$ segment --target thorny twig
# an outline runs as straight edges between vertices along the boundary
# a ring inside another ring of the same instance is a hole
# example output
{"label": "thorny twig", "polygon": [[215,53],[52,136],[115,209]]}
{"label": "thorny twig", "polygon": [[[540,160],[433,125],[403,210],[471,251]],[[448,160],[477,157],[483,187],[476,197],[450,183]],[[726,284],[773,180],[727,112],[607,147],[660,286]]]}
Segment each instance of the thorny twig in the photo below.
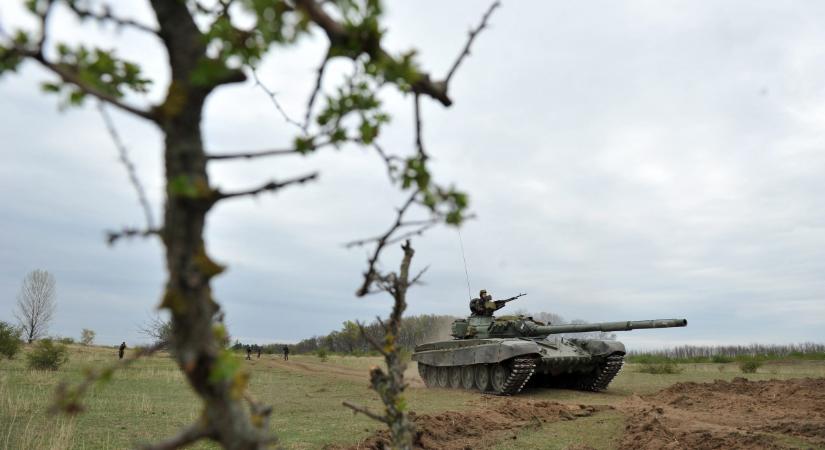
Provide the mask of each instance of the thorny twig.
{"label": "thorny twig", "polygon": [[260,87],[267,95],[270,99],[273,104],[282,116],[284,120],[288,123],[293,125],[297,127],[303,131],[307,131],[304,127],[300,122],[296,121],[289,116],[280,104],[277,99],[276,93],[271,90],[267,87],[261,82],[255,69],[251,69],[251,71],[256,87]]}
{"label": "thorny twig", "polygon": [[118,151],[118,156],[120,161],[126,169],[130,182],[138,195],[138,199],[143,211],[146,222],[146,230],[155,230],[154,221],[152,211],[143,186],[138,177],[135,166],[130,159],[128,151],[115,127],[112,119],[105,107],[102,101],[98,101],[97,108],[104,121],[106,128],[114,143]]}
{"label": "thorny twig", "polygon": [[388,154],[377,142],[373,142],[373,147],[385,163],[387,169],[387,173],[389,178],[391,182],[397,182],[397,177],[396,173],[398,169],[396,162],[403,159],[396,155]]}
{"label": "thorny twig", "polygon": [[314,103],[318,95],[322,88],[323,77],[325,69],[330,57],[330,53],[328,49],[322,62],[319,66],[317,72],[314,88],[309,98],[307,105],[304,121],[302,128],[306,135],[310,124]]}
{"label": "thorny twig", "polygon": [[[321,142],[309,144],[306,149],[290,148],[275,149],[228,153],[212,153],[207,155],[207,160],[251,159],[254,158],[271,156],[298,155],[304,155],[314,150],[337,144],[329,139]],[[345,140],[352,140],[348,138]]]}
{"label": "thorny twig", "polygon": [[384,234],[375,238],[359,241],[355,241],[346,245],[349,247],[363,245],[369,242],[376,242],[376,246],[372,254],[368,259],[368,264],[367,271],[363,273],[364,278],[361,286],[356,292],[357,297],[364,296],[370,293],[370,287],[375,280],[378,274],[376,267],[377,262],[381,252],[386,245],[391,237],[402,225],[402,220],[404,215],[413,204],[419,192],[416,190],[397,211],[396,221],[392,225]]}
{"label": "thorny twig", "polygon": [[233,198],[247,196],[254,196],[266,192],[273,192],[290,185],[295,184],[302,184],[317,179],[319,173],[315,172],[310,174],[294,178],[279,182],[277,181],[271,181],[258,187],[244,191],[230,192],[225,193],[218,190],[215,190],[212,196],[212,202]]}
{"label": "thorny twig", "polygon": [[427,160],[428,156],[424,148],[422,140],[422,125],[421,120],[420,105],[419,94],[415,94],[413,102],[414,102],[414,110],[415,132],[415,140],[416,148],[422,160],[422,162]]}
{"label": "thorny twig", "polygon": [[119,240],[125,238],[130,238],[139,237],[146,238],[152,236],[158,236],[162,233],[160,229],[139,229],[126,227],[118,231],[106,231],[106,240],[108,245],[114,245]]}
{"label": "thorny twig", "polygon": [[353,410],[354,412],[363,414],[377,421],[387,424],[389,419],[376,413],[363,406],[353,404],[347,401],[342,401],[343,406],[347,407]]}
{"label": "thorny twig", "polygon": [[469,37],[464,48],[445,77],[444,84],[448,86],[451,79],[464,59],[470,55],[470,49],[473,42],[476,37],[481,31],[487,27],[487,23],[489,18],[496,8],[500,6],[500,2],[496,0],[489,8],[482,18],[481,22],[478,27],[469,31]]}

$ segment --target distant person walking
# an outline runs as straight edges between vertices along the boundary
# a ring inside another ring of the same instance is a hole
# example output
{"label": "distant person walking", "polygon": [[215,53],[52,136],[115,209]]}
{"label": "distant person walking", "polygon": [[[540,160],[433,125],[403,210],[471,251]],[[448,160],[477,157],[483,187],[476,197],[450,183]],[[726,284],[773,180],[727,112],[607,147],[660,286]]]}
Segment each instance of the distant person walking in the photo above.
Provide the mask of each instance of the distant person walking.
{"label": "distant person walking", "polygon": [[119,359],[123,359],[125,353],[125,349],[127,348],[125,341],[120,344],[118,352]]}
{"label": "distant person walking", "polygon": [[252,349],[250,345],[247,345],[246,348],[246,354],[247,352],[246,360],[251,360]]}
{"label": "distant person walking", "polygon": [[288,361],[289,349],[287,345],[284,345],[283,348],[283,359]]}
{"label": "distant person walking", "polygon": [[257,359],[260,359],[262,350],[262,347],[259,345],[257,345]]}

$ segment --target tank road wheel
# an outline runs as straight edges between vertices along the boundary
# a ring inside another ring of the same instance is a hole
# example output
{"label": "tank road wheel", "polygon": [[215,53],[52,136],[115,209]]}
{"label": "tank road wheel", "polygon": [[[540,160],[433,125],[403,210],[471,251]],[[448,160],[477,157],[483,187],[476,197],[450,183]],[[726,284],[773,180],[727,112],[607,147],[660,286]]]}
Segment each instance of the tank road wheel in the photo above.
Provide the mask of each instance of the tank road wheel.
{"label": "tank road wheel", "polygon": [[475,387],[474,374],[474,370],[472,365],[461,366],[461,387],[467,390],[471,390]]}
{"label": "tank road wheel", "polygon": [[476,388],[483,392],[490,391],[491,388],[490,383],[489,367],[485,364],[479,364],[474,366],[474,376],[475,384]]}
{"label": "tank road wheel", "polygon": [[437,367],[436,380],[436,385],[441,388],[445,388],[449,386],[449,368],[445,366]]}
{"label": "tank road wheel", "polygon": [[419,375],[422,380],[427,387],[431,387],[432,386],[431,382],[428,378],[429,374],[428,373],[430,367],[423,363],[419,362],[418,361],[417,366]]}
{"label": "tank road wheel", "polygon": [[496,394],[503,394],[506,388],[506,383],[510,374],[510,371],[504,364],[500,363],[492,366],[490,370],[490,382],[492,389]]}
{"label": "tank road wheel", "polygon": [[449,387],[452,388],[456,388],[456,389],[461,387],[461,366],[453,366],[449,368]]}

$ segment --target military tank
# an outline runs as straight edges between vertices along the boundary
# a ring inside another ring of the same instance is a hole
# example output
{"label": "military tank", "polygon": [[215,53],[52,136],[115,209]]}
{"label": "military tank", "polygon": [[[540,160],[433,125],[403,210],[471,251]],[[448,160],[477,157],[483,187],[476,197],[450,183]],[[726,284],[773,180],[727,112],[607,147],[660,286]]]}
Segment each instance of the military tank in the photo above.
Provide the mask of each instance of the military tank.
{"label": "military tank", "polygon": [[557,386],[592,391],[604,391],[622,367],[626,348],[622,343],[614,340],[570,338],[562,335],[595,331],[608,332],[655,328],[683,327],[688,324],[686,319],[669,319],[556,325],[543,323],[528,316],[518,315],[495,317],[492,313],[523,294],[503,300],[494,300],[483,290],[478,298],[472,300],[470,306],[472,313],[468,318],[455,320],[452,325],[452,340],[427,343],[416,347],[411,358],[417,362],[420,376],[428,387],[460,388],[502,395],[518,394],[528,384],[540,386]]}

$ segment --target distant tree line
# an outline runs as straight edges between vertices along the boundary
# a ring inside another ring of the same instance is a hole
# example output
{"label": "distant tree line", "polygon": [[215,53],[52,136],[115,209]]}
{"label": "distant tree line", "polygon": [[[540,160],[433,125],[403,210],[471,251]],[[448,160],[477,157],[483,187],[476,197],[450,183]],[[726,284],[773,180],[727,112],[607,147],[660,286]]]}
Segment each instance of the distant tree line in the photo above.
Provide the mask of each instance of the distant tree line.
{"label": "distant tree line", "polygon": [[696,346],[688,345],[665,349],[656,350],[632,351],[628,352],[630,361],[639,362],[660,358],[675,360],[685,360],[695,362],[727,362],[737,359],[749,358],[766,359],[825,359],[825,344],[807,342],[795,344],[762,344],[715,346]]}
{"label": "distant tree line", "polygon": [[[267,354],[281,353],[284,345],[288,346],[291,353],[314,353],[322,349],[329,352],[344,354],[369,354],[373,353],[369,343],[369,338],[379,341],[384,337],[383,328],[377,320],[364,325],[365,336],[361,334],[357,322],[347,320],[341,328],[326,335],[315,336],[302,340],[295,344],[281,343],[269,343],[260,345],[262,353]],[[431,341],[451,339],[451,324],[457,317],[446,315],[419,315],[403,317],[397,341],[401,348],[411,352],[415,346]],[[556,324],[579,323],[588,323],[579,319],[568,321],[558,314],[546,312],[531,314],[523,310],[518,310],[513,314],[529,316],[540,322]],[[567,333],[560,336],[593,339],[615,339],[615,333],[590,332],[586,333]],[[246,343],[236,340],[231,347],[234,350],[244,350],[248,344],[257,349],[256,344]]]}
{"label": "distant tree line", "polygon": [[[262,353],[272,354],[282,352],[283,346],[288,345],[291,353],[313,353],[321,349],[334,353],[351,354],[370,354],[371,350],[368,338],[362,335],[356,322],[352,321],[345,321],[341,329],[322,336],[315,336],[305,339],[293,344],[281,343],[269,343],[261,346]],[[397,341],[401,348],[411,351],[418,344],[438,339],[449,339],[450,326],[455,317],[443,315],[420,315],[406,317],[402,319]],[[363,326],[367,336],[377,341],[383,338],[383,329],[380,323],[376,320]],[[236,340],[232,346],[232,350],[243,350],[247,344]]]}

